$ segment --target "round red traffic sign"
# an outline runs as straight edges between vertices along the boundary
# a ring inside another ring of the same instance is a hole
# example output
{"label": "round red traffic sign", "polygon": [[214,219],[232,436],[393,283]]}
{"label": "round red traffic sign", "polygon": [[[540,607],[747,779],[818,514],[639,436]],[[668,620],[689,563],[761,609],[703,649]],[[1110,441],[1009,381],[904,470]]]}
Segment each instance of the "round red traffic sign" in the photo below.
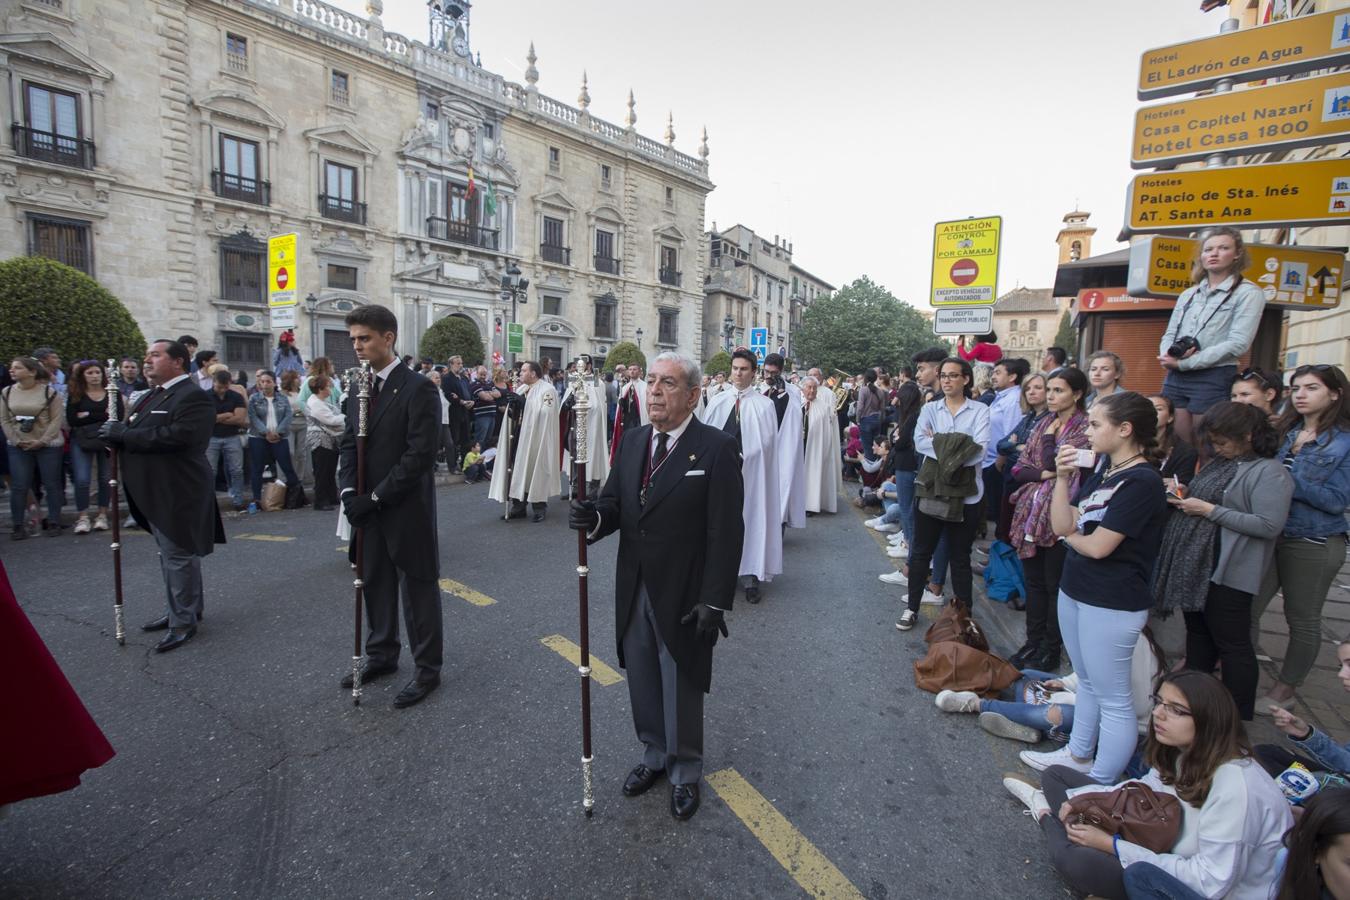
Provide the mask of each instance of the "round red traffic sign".
{"label": "round red traffic sign", "polygon": [[979,274],[979,266],[974,260],[963,258],[953,263],[950,272],[950,279],[956,286],[965,286],[971,284]]}
{"label": "round red traffic sign", "polygon": [[284,267],[280,267],[277,271],[275,279],[277,289],[285,289],[289,281],[289,277],[287,269]]}

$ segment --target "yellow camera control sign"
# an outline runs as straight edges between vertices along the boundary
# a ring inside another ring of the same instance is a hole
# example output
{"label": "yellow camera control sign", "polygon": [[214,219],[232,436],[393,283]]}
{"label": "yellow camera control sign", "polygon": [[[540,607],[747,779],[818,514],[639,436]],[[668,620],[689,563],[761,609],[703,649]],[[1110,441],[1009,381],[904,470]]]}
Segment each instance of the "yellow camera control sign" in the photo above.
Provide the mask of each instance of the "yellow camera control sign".
{"label": "yellow camera control sign", "polygon": [[930,303],[933,307],[993,305],[996,299],[997,277],[1001,243],[1002,216],[989,216],[936,223],[935,228]]}

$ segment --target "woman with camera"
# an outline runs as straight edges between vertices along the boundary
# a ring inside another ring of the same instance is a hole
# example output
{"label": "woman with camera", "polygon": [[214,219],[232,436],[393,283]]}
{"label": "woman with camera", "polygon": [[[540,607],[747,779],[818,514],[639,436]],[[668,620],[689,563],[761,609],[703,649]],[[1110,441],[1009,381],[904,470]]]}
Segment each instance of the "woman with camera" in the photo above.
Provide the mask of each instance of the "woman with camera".
{"label": "woman with camera", "polygon": [[[93,360],[83,360],[74,367],[68,386],[66,418],[71,434],[71,459],[74,478],[74,496],[77,509],[77,519],[74,534],[86,534],[93,530],[108,530],[108,519],[110,458],[107,444],[96,435],[100,427],[108,418],[108,398],[109,388],[103,363]],[[97,516],[92,525],[88,513],[91,477],[97,477]],[[114,400],[117,421],[124,417],[124,409],[119,393]]]}
{"label": "woman with camera", "polygon": [[1161,341],[1157,360],[1167,370],[1161,392],[1175,403],[1177,411],[1177,429],[1182,439],[1192,443],[1199,421],[1210,407],[1228,397],[1240,357],[1249,350],[1258,328],[1267,299],[1260,286],[1243,278],[1242,273],[1250,264],[1250,255],[1237,228],[1222,226],[1205,231],[1190,275],[1196,283],[1179,297]]}
{"label": "woman with camera", "polygon": [[1295,689],[1306,679],[1316,659],[1321,641],[1321,611],[1332,583],[1346,556],[1346,509],[1350,504],[1350,385],[1338,366],[1312,365],[1298,367],[1292,376],[1291,406],[1280,422],[1284,440],[1276,456],[1294,478],[1293,498],[1283,532],[1276,545],[1274,565],[1268,567],[1253,609],[1254,641],[1259,635],[1260,618],[1277,590],[1282,590],[1284,615],[1288,625],[1289,642],[1277,684],[1256,704],[1256,714],[1269,716],[1271,705],[1286,709],[1293,705]]}
{"label": "woman with camera", "polygon": [[1156,611],[1165,616],[1180,609],[1186,624],[1186,667],[1208,673],[1221,666],[1223,683],[1233,695],[1243,721],[1252,720],[1260,672],[1251,638],[1252,601],[1274,556],[1275,541],[1285,525],[1294,481],[1274,457],[1280,439],[1256,407],[1225,401],[1212,406],[1199,433],[1213,447],[1214,459],[1193,478],[1184,498],[1170,493],[1167,500],[1174,510],[1165,529],[1153,585]]}
{"label": "woman with camera", "polygon": [[17,357],[10,363],[9,372],[13,383],[0,392],[0,426],[8,443],[7,453],[11,476],[10,495],[12,540],[22,540],[28,536],[25,526],[25,507],[36,473],[40,472],[42,483],[46,486],[47,516],[43,523],[44,535],[53,538],[61,535],[63,433],[63,396],[39,375],[44,369],[39,361],[30,357]]}

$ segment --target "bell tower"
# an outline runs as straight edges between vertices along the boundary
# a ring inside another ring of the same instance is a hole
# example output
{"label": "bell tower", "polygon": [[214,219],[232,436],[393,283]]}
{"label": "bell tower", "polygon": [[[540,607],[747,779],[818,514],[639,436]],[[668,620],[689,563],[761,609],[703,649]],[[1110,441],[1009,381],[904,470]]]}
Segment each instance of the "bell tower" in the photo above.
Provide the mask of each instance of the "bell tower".
{"label": "bell tower", "polygon": [[1059,248],[1058,264],[1062,264],[1086,258],[1091,255],[1091,240],[1096,228],[1086,225],[1091,213],[1075,209],[1063,217],[1064,226],[1055,238]]}

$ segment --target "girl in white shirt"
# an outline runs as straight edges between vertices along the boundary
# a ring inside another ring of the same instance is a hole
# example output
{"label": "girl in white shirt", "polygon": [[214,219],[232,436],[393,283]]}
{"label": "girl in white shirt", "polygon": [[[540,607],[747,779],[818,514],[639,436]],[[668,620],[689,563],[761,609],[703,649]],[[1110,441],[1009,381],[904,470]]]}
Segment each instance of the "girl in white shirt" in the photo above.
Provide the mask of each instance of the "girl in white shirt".
{"label": "girl in white shirt", "polygon": [[1069,813],[1068,800],[1081,793],[1115,790],[1092,782],[1085,774],[1055,765],[1044,771],[1040,790],[1018,775],[1005,776],[1004,786],[1024,803],[1042,828],[1052,861],[1063,878],[1076,890],[1109,898],[1173,897],[1266,900],[1275,894],[1283,836],[1293,822],[1289,806],[1278,786],[1250,756],[1250,748],[1233,696],[1210,674],[1184,670],[1164,677],[1155,696],[1144,758],[1151,768],[1140,781],[1156,791],[1176,795],[1182,804],[1182,830],[1169,853],[1156,853],[1092,826],[1076,823]]}

